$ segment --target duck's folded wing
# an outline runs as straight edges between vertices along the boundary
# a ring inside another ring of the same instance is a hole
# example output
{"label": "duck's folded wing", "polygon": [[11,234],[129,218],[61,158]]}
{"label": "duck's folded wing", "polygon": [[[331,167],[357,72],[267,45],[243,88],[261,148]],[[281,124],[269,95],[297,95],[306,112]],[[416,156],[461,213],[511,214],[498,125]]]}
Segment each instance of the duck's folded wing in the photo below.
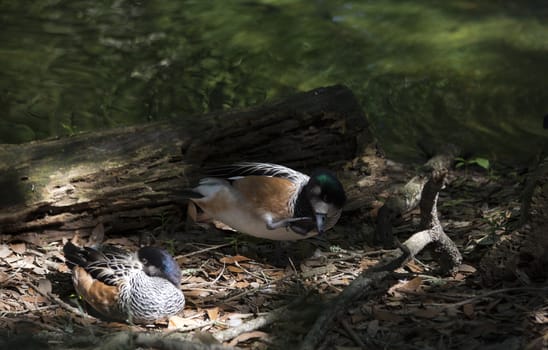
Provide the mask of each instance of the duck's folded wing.
{"label": "duck's folded wing", "polygon": [[213,167],[206,170],[206,176],[211,177],[215,177],[229,179],[235,179],[246,176],[268,176],[285,178],[296,183],[307,182],[309,178],[308,176],[285,166],[269,163],[247,162],[241,162],[233,164]]}
{"label": "duck's folded wing", "polygon": [[125,277],[130,270],[135,269],[142,269],[142,265],[134,255],[120,248],[106,245],[98,249],[87,247],[79,247],[68,241],[63,248],[67,266],[74,270],[75,267],[81,267],[94,278],[108,285],[113,286],[117,285],[120,279]]}
{"label": "duck's folded wing", "polygon": [[73,280],[76,291],[81,297],[97,311],[106,316],[117,319],[121,317],[118,303],[119,293],[119,289],[117,286],[109,285],[95,278],[83,268],[78,266],[73,269]]}

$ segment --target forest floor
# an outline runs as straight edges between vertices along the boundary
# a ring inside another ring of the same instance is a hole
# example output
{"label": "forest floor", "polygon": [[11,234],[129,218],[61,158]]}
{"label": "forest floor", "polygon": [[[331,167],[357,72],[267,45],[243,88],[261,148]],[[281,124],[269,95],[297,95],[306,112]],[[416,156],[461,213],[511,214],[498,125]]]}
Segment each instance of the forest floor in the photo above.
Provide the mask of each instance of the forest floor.
{"label": "forest floor", "polygon": [[[61,246],[69,239],[61,232],[40,232],[35,235],[4,237],[0,249],[0,348],[24,349],[29,348],[134,348],[138,345],[120,347],[113,334],[145,331],[166,338],[176,333],[207,344],[218,342],[246,349],[296,349],[325,306],[364,270],[393,255],[394,251],[380,249],[372,243],[375,213],[395,183],[408,181],[415,170],[385,160],[374,164],[362,159],[346,166],[342,177],[349,193],[350,201],[338,224],[322,237],[282,244],[213,229],[205,229],[188,224],[182,209],[180,217],[165,218],[163,225],[149,232],[132,234],[111,232],[100,225],[94,230],[97,235],[105,234],[105,242],[131,249],[150,243],[161,246],[174,254],[183,271],[182,287],[187,301],[184,311],[169,321],[146,327],[109,322],[91,316],[93,312],[80,303],[74,294],[70,274],[64,263]],[[485,171],[479,168],[465,167],[450,171],[448,185],[440,194],[438,210],[445,231],[458,246],[464,259],[458,273],[451,277],[434,275],[435,263],[427,250],[399,270],[398,279],[388,277],[367,300],[358,300],[349,310],[343,310],[324,337],[321,349],[520,349],[530,345],[532,349],[541,349],[542,345],[531,341],[548,333],[547,285],[525,284],[517,281],[485,286],[478,273],[480,259],[499,237],[510,232],[519,219],[521,194],[524,174],[509,168]],[[393,229],[402,242],[417,230],[419,214],[417,209],[400,218]],[[224,331],[259,318],[269,320],[265,326],[232,336],[220,335]],[[86,244],[89,237],[81,235],[74,240],[79,244]],[[168,348],[160,340],[147,348]]]}

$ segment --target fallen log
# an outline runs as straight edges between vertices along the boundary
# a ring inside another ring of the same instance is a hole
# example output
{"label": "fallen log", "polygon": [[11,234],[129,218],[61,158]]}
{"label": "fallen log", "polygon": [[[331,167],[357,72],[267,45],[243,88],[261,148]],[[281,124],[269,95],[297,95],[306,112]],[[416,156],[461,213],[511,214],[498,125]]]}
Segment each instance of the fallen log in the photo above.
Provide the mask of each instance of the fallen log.
{"label": "fallen log", "polygon": [[120,233],[159,226],[166,215],[176,215],[181,204],[177,194],[197,179],[201,166],[236,161],[265,161],[279,163],[304,170],[319,166],[334,166],[352,158],[372,140],[366,120],[356,99],[350,90],[342,86],[333,86],[298,94],[278,102],[242,110],[212,113],[208,115],[78,135],[72,137],[41,141],[18,145],[0,145],[0,234],[31,238],[46,231],[50,237],[69,236],[74,233],[87,234],[100,222],[109,229]]}

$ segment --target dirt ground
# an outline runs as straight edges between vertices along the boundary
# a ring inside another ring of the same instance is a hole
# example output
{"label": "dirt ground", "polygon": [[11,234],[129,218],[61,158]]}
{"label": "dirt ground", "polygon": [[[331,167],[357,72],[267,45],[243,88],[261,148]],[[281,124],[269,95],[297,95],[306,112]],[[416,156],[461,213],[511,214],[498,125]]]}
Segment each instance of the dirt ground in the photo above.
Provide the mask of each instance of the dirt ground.
{"label": "dirt ground", "polygon": [[[99,225],[94,233],[105,236],[105,242],[132,249],[148,243],[162,246],[174,254],[183,271],[182,288],[187,300],[184,312],[168,321],[145,327],[109,322],[97,317],[74,295],[69,272],[64,263],[61,246],[69,239],[63,232],[44,232],[34,235],[2,237],[0,248],[0,348],[13,349],[171,348],[161,341],[175,335],[206,344],[222,343],[246,349],[296,349],[328,302],[337,295],[364,270],[394,255],[394,251],[380,249],[372,243],[375,213],[395,183],[404,182],[412,177],[414,169],[386,161],[377,165],[362,159],[346,166],[342,177],[349,194],[350,201],[338,224],[322,237],[294,243],[276,243],[213,229],[204,229],[187,223],[183,209],[180,216],[164,218],[164,224],[148,232],[116,233]],[[473,167],[454,170],[449,175],[449,184],[440,195],[438,207],[444,230],[458,246],[465,260],[455,277],[434,275],[436,264],[427,250],[398,271],[398,276],[385,279],[367,299],[357,301],[347,310],[343,310],[324,337],[321,349],[519,349],[529,345],[531,349],[542,349],[538,337],[548,334],[547,284],[526,284],[516,281],[485,286],[477,272],[479,260],[501,235],[509,233],[516,224],[520,214],[520,196],[524,183],[524,174],[515,169],[499,167],[488,171]],[[419,210],[413,210],[400,218],[394,227],[401,242],[417,230]],[[147,346],[127,342],[122,346],[116,334],[135,334],[145,331],[157,338]],[[251,325],[247,331],[231,336],[226,331],[247,323]],[[83,235],[76,237],[76,243],[86,244],[91,237]],[[266,320],[264,327],[252,326],[256,320]]]}

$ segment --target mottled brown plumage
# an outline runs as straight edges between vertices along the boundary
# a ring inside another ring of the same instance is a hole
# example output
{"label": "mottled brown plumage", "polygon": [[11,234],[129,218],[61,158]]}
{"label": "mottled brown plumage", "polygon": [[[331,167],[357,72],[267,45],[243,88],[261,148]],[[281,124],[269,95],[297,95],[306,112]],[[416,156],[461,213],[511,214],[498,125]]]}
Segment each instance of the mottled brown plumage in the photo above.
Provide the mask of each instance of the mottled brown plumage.
{"label": "mottled brown plumage", "polygon": [[94,278],[83,268],[77,265],[73,270],[73,282],[76,292],[92,307],[103,315],[110,315],[117,307],[120,292],[118,286],[110,286]]}
{"label": "mottled brown plumage", "polygon": [[173,315],[181,311],[185,303],[185,298],[179,287],[181,278],[181,271],[174,259],[166,251],[153,247],[144,247],[133,253],[111,246],[105,246],[100,250],[88,247],[78,247],[69,242],[63,247],[67,266],[72,269],[74,289],[91,307],[101,314],[111,319],[133,323],[149,324]]}

